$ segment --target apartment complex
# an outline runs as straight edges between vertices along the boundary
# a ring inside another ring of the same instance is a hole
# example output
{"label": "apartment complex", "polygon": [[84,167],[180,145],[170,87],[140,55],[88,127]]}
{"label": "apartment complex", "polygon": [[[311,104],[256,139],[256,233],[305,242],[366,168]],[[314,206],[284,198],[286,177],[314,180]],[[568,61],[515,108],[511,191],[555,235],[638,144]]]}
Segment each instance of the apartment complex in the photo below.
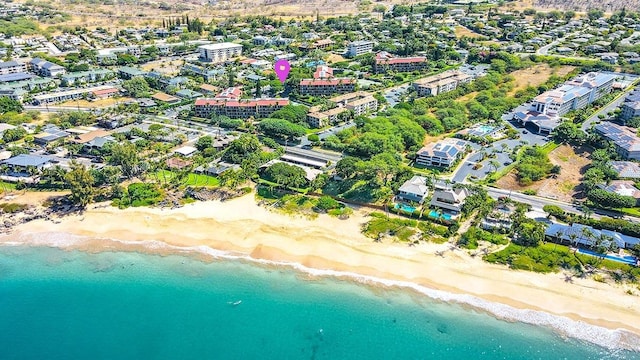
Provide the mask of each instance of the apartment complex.
{"label": "apartment complex", "polygon": [[352,110],[355,117],[370,112],[377,111],[378,101],[369,93],[359,91],[361,92],[354,92],[342,95],[329,99],[329,101],[338,107],[322,112],[311,109],[307,116],[307,121],[311,127],[320,128],[328,125],[337,123],[341,120],[339,115],[346,111]]}
{"label": "apartment complex", "polygon": [[356,41],[349,43],[347,50],[347,57],[354,57],[371,52],[373,50],[374,42],[365,40]]}
{"label": "apartment complex", "polygon": [[48,104],[62,102],[70,100],[80,99],[84,96],[96,92],[100,93],[101,90],[110,89],[115,89],[111,86],[95,86],[97,87],[85,88],[81,88],[70,90],[36,95],[33,97],[35,105]]}
{"label": "apartment complex", "polygon": [[69,86],[77,84],[95,82],[99,81],[103,81],[115,77],[115,73],[108,69],[97,69],[88,71],[68,73],[61,76],[63,86]]}
{"label": "apartment complex", "polygon": [[215,63],[219,63],[239,57],[242,53],[242,45],[233,43],[220,43],[203,45],[198,47],[200,56],[200,60]]}
{"label": "apartment complex", "polygon": [[315,128],[321,128],[333,124],[337,123],[341,120],[339,115],[349,110],[343,107],[338,107],[322,112],[311,112],[307,114],[307,121],[310,127]]}
{"label": "apartment complex", "polygon": [[349,78],[335,78],[331,79],[304,79],[300,81],[299,88],[300,95],[321,96],[326,96],[334,94],[338,94],[347,93],[355,91],[356,85],[356,80]]}
{"label": "apartment complex", "polygon": [[417,80],[413,83],[413,86],[419,96],[423,97],[426,96],[435,96],[439,94],[448,92],[456,89],[459,85],[469,83],[472,79],[472,77],[457,70],[449,70],[440,74],[431,76]]}
{"label": "apartment complex", "polygon": [[465,152],[468,144],[467,141],[453,138],[446,138],[437,142],[428,144],[418,151],[416,161],[415,161],[417,165],[437,167],[448,168],[452,166]]}
{"label": "apartment complex", "polygon": [[220,99],[216,98],[210,99],[202,98],[196,100],[194,105],[196,116],[203,118],[209,118],[213,115],[222,115],[231,118],[239,118],[244,119],[252,117],[257,118],[264,118],[279,110],[285,106],[289,105],[289,100],[280,98],[266,99],[248,99],[244,100],[232,99]]}
{"label": "apartment complex", "polygon": [[533,111],[544,114],[562,116],[570,111],[580,109],[594,102],[611,91],[616,75],[610,74],[591,72],[577,77],[572,80],[566,82],[557,89],[551,90],[537,96],[533,101],[531,109]]}
{"label": "apartment complex", "polygon": [[67,70],[63,67],[54,63],[45,60],[40,58],[33,58],[29,64],[31,68],[31,71],[41,76],[50,77],[57,77],[65,74]]}
{"label": "apartment complex", "polygon": [[376,55],[375,62],[373,68],[375,73],[398,72],[403,72],[422,71],[428,67],[427,59],[424,57],[395,57],[387,52],[381,52]]}
{"label": "apartment complex", "polygon": [[614,144],[616,151],[621,157],[625,159],[640,160],[640,140],[636,134],[635,130],[622,126],[608,122],[604,122],[595,126],[595,131],[600,135]]}
{"label": "apartment complex", "polygon": [[621,106],[621,110],[620,117],[622,121],[627,121],[635,117],[640,117],[640,89],[636,89],[625,98],[625,100]]}
{"label": "apartment complex", "polygon": [[15,61],[10,61],[6,62],[0,62],[0,75],[6,75],[10,74],[23,73],[27,71],[27,67],[26,64]]}

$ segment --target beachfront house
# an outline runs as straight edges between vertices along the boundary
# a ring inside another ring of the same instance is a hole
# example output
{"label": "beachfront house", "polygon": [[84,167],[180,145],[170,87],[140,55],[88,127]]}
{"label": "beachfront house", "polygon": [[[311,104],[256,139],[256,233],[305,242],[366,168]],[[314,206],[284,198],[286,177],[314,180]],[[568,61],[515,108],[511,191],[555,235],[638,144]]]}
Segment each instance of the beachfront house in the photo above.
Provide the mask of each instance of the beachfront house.
{"label": "beachfront house", "polygon": [[425,200],[428,195],[429,191],[427,184],[427,178],[420,176],[415,176],[403,183],[399,189],[396,198],[401,201],[416,202],[422,204]]}
{"label": "beachfront house", "polygon": [[439,181],[434,184],[434,192],[430,204],[433,207],[449,211],[452,215],[456,215],[460,213],[466,199],[470,195],[468,189],[461,187],[454,187],[450,184],[440,181]]}
{"label": "beachfront house", "polygon": [[515,205],[507,203],[499,202],[489,214],[483,219],[481,223],[481,227],[485,230],[506,230],[510,229],[513,224],[511,217],[515,212],[516,208]]}
{"label": "beachfront house", "polygon": [[38,173],[44,169],[53,165],[51,157],[27,154],[21,154],[0,162],[0,166],[2,166],[3,172],[0,173],[0,179],[7,181],[14,182],[20,181],[26,183],[34,183],[39,180]]}
{"label": "beachfront house", "polygon": [[599,240],[605,246],[610,245],[609,241],[614,241],[617,246],[622,249],[630,248],[636,245],[640,244],[640,239],[630,236],[624,235],[615,231],[594,229],[592,227],[576,223],[569,225],[553,223],[546,229],[545,234],[547,238],[561,242],[566,242],[576,246],[580,245],[590,247],[595,246]]}

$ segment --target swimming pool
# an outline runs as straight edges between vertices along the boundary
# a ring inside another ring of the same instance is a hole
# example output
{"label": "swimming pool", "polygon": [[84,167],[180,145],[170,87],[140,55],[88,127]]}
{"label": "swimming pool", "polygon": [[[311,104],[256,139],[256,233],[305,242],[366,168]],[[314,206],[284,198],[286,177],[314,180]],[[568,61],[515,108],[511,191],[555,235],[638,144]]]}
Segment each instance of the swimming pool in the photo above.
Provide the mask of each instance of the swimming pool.
{"label": "swimming pool", "polygon": [[[604,258],[610,260],[620,262],[631,265],[636,265],[637,261],[637,259],[633,256],[623,256],[625,257],[610,255],[605,255]],[[588,250],[582,249],[578,249],[578,252],[584,254],[593,256],[598,257],[602,257],[601,254]]]}
{"label": "swimming pool", "polygon": [[395,209],[399,209],[409,213],[412,213],[416,211],[416,208],[405,204],[397,204],[397,202],[394,206]]}
{"label": "swimming pool", "polygon": [[470,135],[477,136],[483,136],[487,135],[491,133],[495,130],[495,127],[490,125],[480,125],[471,129],[469,132]]}
{"label": "swimming pool", "polygon": [[430,216],[430,217],[443,219],[448,221],[452,220],[452,215],[450,214],[444,213],[438,214],[438,212],[434,210],[431,210],[428,215]]}

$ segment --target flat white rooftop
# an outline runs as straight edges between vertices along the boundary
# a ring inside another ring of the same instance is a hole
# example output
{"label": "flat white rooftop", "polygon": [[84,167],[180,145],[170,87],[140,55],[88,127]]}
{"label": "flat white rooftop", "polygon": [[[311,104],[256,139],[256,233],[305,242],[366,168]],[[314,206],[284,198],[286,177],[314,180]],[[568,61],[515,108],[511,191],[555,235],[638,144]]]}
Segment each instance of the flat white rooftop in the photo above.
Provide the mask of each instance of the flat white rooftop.
{"label": "flat white rooftop", "polygon": [[214,50],[231,48],[238,47],[242,48],[241,44],[226,42],[225,43],[221,43],[209,44],[199,46],[199,48],[205,49],[208,50]]}

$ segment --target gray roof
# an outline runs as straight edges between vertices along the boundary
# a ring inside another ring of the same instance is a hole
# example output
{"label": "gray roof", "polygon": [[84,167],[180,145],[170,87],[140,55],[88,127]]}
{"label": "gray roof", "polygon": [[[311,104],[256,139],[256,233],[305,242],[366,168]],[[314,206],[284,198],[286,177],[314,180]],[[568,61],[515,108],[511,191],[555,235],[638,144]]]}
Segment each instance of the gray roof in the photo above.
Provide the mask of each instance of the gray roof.
{"label": "gray roof", "polygon": [[0,68],[8,68],[18,66],[22,66],[22,64],[17,62],[18,61],[8,61],[6,62],[0,62]]}
{"label": "gray roof", "polygon": [[640,178],[640,165],[637,163],[629,161],[613,161],[609,163],[617,174],[619,178],[634,178],[632,179]]}
{"label": "gray roof", "polygon": [[16,156],[2,161],[1,164],[5,164],[11,166],[15,166],[26,167],[30,166],[39,167],[44,165],[52,161],[51,158],[44,156],[25,154],[21,154]]}
{"label": "gray roof", "polygon": [[426,178],[421,176],[414,176],[410,179],[403,183],[403,185],[398,190],[403,192],[423,196],[428,193],[428,188],[426,184]]}
{"label": "gray roof", "polygon": [[24,73],[14,73],[10,74],[0,75],[0,82],[10,82],[26,80],[30,79],[35,77],[36,76],[30,74]]}
{"label": "gray roof", "polygon": [[[553,223],[544,231],[546,236],[556,237],[559,232],[561,238],[568,241],[571,241],[570,235],[573,234],[577,235],[576,242],[584,245],[591,246],[595,244],[595,239],[598,239],[602,235],[612,238],[620,248],[630,247],[636,244],[640,244],[640,239],[622,234],[614,231],[606,230],[600,230],[581,224],[575,224],[569,225]],[[583,230],[585,228],[593,233],[593,239],[585,238]]]}

